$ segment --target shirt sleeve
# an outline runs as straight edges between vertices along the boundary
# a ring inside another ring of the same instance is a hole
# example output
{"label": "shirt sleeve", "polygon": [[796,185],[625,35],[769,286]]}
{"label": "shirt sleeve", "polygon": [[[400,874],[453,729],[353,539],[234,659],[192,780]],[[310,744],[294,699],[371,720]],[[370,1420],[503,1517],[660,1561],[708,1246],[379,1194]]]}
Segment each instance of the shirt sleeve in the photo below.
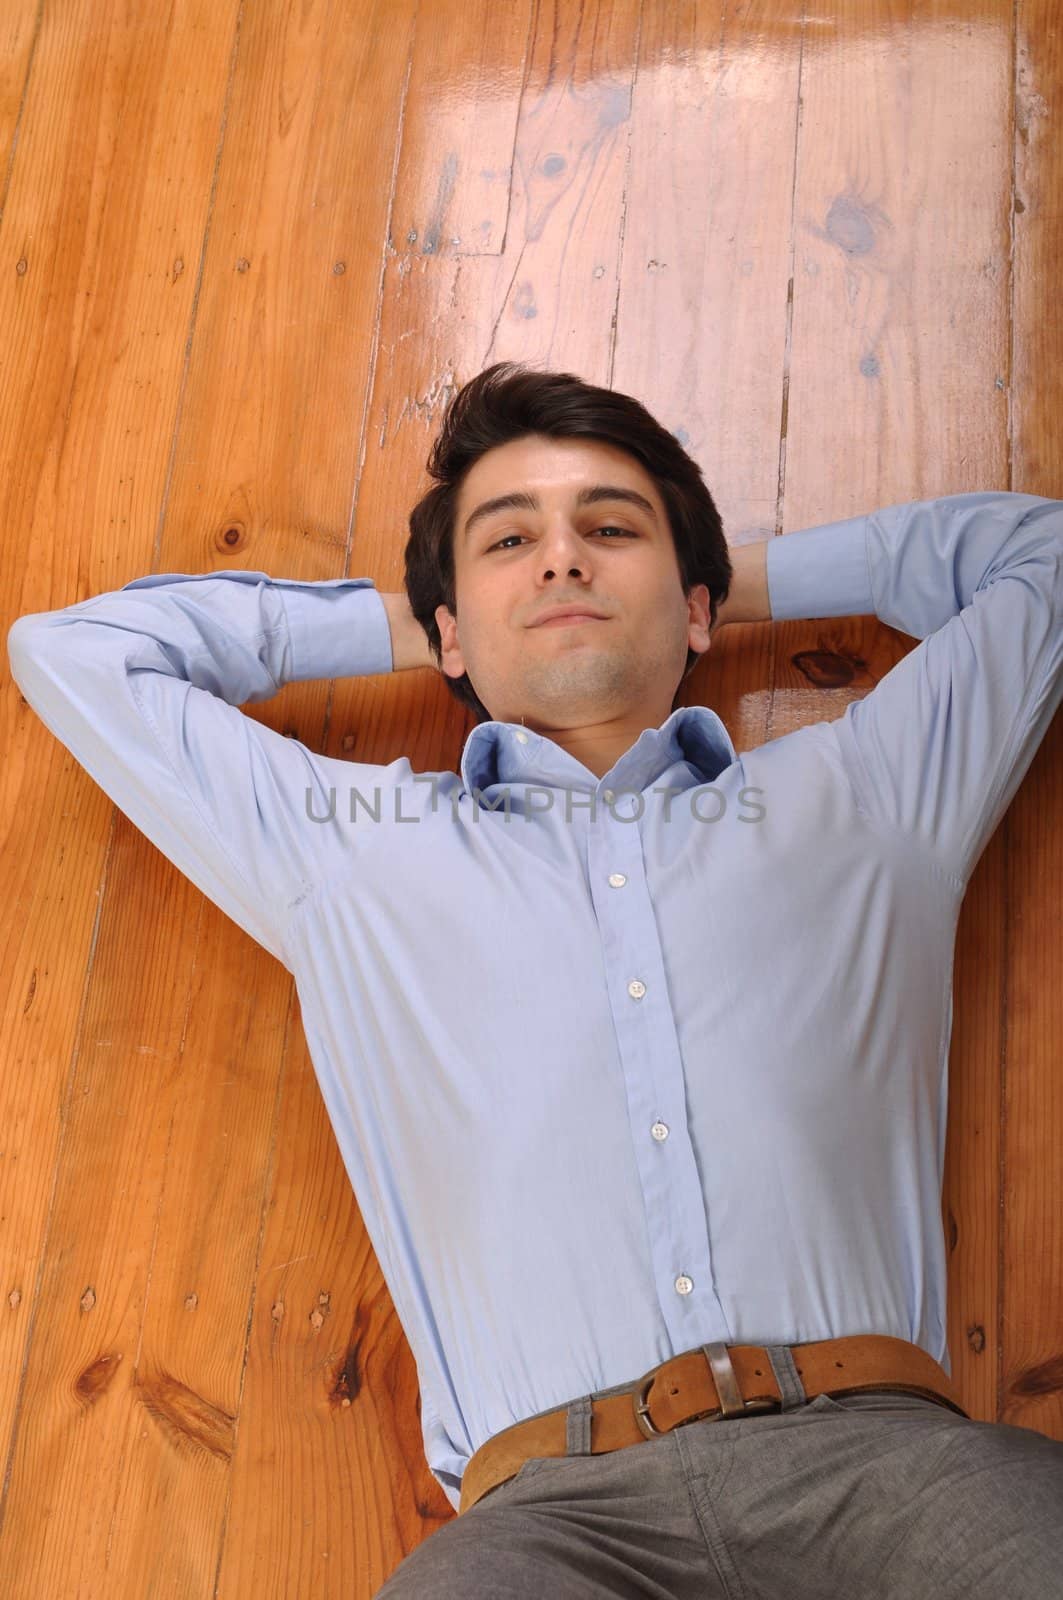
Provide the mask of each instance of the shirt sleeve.
{"label": "shirt sleeve", "polygon": [[1023,494],[978,492],[904,504],[772,539],[766,553],[769,603],[773,620],[869,614],[922,641],[832,724],[859,802],[868,815],[923,845],[941,865],[965,885],[1048,730],[1063,693],[1063,502]]}
{"label": "shirt sleeve", "polygon": [[283,935],[289,906],[321,875],[336,833],[314,823],[326,817],[335,772],[396,783],[410,774],[406,757],[383,769],[329,761],[236,709],[271,697],[290,681],[392,671],[391,628],[382,598],[368,577],[297,583],[242,569],[197,576],[178,573],[152,575],[60,610],[22,615],[11,625],[6,641],[14,681],[41,720],[139,829],[194,883],[252,937],[290,968]]}

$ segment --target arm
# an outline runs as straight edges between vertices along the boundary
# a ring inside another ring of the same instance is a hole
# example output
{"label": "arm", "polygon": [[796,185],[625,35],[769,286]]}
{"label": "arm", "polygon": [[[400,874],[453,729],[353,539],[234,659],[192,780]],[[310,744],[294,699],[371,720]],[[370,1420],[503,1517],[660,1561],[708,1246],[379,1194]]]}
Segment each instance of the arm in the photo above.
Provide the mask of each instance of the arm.
{"label": "arm", "polygon": [[384,768],[326,760],[235,708],[267,699],[291,681],[391,672],[393,664],[389,611],[368,577],[310,582],[275,580],[260,571],[228,570],[200,576],[170,573],[148,576],[64,609],[20,616],[6,636],[12,675],[32,709],[138,828],[216,904],[287,966],[283,934],[290,906],[324,875],[352,841],[340,806],[333,822],[313,821],[328,814],[330,783],[394,786],[411,774],[406,757]]}
{"label": "arm", "polygon": [[716,623],[712,631],[732,623],[746,623],[772,620],[766,570],[766,552],[773,540],[761,540],[747,544],[730,547],[728,552],[732,568],[732,578],[726,600],[718,606]]}
{"label": "arm", "polygon": [[1023,494],[979,492],[903,504],[766,541],[766,572],[771,614],[775,620],[869,614],[922,641],[832,725],[858,802],[870,818],[922,844],[945,870],[965,884],[1043,740],[1063,694],[1063,502]]}
{"label": "arm", "polygon": [[425,631],[412,613],[406,593],[385,593],[380,596],[388,616],[394,666],[394,671],[422,668],[440,670],[431,653]]}

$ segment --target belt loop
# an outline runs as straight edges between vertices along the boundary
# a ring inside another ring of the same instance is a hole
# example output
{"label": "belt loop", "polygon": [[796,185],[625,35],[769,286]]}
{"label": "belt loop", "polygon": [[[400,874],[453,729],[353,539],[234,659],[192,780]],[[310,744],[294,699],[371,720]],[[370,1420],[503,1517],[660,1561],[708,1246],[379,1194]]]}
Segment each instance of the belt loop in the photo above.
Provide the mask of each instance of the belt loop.
{"label": "belt loop", "polygon": [[783,1413],[799,1408],[808,1402],[808,1396],[800,1375],[797,1371],[791,1345],[764,1345],[765,1350],[780,1388]]}
{"label": "belt loop", "polygon": [[566,1454],[571,1455],[591,1455],[592,1396],[588,1395],[568,1402],[566,1414]]}

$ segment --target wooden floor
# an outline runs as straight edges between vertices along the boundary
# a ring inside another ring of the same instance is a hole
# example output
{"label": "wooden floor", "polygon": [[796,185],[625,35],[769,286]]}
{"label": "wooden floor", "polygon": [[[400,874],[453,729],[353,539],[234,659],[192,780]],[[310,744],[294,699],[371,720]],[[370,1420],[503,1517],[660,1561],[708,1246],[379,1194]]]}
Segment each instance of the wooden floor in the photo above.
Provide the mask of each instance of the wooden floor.
{"label": "wooden floor", "polygon": [[[306,580],[361,574],[400,590],[407,510],[427,485],[423,462],[449,394],[494,359],[526,357],[638,395],[699,459],[735,544],[912,499],[995,487],[1063,497],[1063,325],[1060,314],[1063,58],[1050,0],[793,5],[640,0],[279,1],[3,0],[0,63],[0,519],[4,631],[19,613],[62,607],[150,572],[245,566]],[[0,1112],[0,1596],[355,1600],[373,1595],[405,1555],[453,1515],[422,1455],[414,1364],[344,1173],[315,1080],[290,976],[171,867],[44,728],[13,685],[3,659],[3,1017]],[[970,1412],[1063,1437],[1063,742],[1058,718],[976,871],[959,924],[945,1195],[953,1371]],[[914,644],[867,618],[729,627],[685,692],[720,711],[740,751],[846,708]],[[469,725],[433,673],[292,685],[246,713],[334,755],[455,768]]]}

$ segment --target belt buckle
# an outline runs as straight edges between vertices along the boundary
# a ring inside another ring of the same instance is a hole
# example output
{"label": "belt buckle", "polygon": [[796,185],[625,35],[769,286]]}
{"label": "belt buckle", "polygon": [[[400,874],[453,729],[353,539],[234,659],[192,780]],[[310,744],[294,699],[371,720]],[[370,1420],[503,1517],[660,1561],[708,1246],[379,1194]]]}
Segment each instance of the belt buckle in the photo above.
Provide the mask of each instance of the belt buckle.
{"label": "belt buckle", "polygon": [[[721,1410],[713,1416],[712,1420],[777,1410],[780,1402],[772,1397],[748,1401],[743,1398],[726,1344],[718,1342],[702,1345],[701,1352],[706,1356],[721,1404]],[[649,1415],[648,1392],[659,1369],[655,1369],[640,1381],[633,1392],[635,1418],[638,1426],[646,1438],[661,1436],[672,1430],[655,1428]],[[692,1417],[686,1421],[698,1420]]]}

